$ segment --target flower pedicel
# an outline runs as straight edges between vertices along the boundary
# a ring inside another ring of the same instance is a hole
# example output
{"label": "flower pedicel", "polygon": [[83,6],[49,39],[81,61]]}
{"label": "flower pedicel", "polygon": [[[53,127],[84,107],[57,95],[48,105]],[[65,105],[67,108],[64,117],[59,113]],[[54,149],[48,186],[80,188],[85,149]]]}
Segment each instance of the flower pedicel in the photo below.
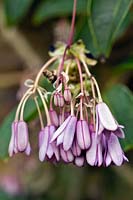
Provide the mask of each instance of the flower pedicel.
{"label": "flower pedicel", "polygon": [[[27,123],[24,120],[24,113],[25,105],[29,98],[33,97],[36,105],[40,122],[40,130],[38,138],[39,148],[39,158],[41,162],[45,161],[56,162],[62,161],[65,163],[69,163],[73,162],[76,166],[80,167],[86,164],[86,163],[92,166],[108,166],[112,163],[119,166],[125,161],[128,161],[119,143],[118,137],[123,138],[125,137],[122,126],[118,124],[107,105],[103,102],[98,84],[95,78],[90,72],[88,66],[93,66],[98,62],[92,58],[88,58],[89,51],[85,49],[85,46],[81,40],[76,43],[72,44],[72,40],[74,31],[74,26],[76,11],[76,0],[74,0],[72,23],[69,38],[67,44],[61,43],[57,43],[54,51],[49,53],[51,57],[41,69],[37,75],[35,80],[27,80],[26,84],[28,88],[26,92],[23,96],[18,106],[15,118],[12,124],[12,133],[9,145],[9,157],[19,152],[24,152],[29,156],[31,152],[31,148],[29,140],[28,129]],[[47,68],[54,64],[55,68],[56,78],[53,84],[54,92],[50,92],[40,85],[40,79]],[[39,108],[38,98],[42,101],[43,106],[43,110]],[[46,118],[45,122],[43,121],[42,112],[45,113]],[[48,94],[50,94],[50,103],[47,99]],[[73,77],[73,73],[76,73],[76,77]]]}

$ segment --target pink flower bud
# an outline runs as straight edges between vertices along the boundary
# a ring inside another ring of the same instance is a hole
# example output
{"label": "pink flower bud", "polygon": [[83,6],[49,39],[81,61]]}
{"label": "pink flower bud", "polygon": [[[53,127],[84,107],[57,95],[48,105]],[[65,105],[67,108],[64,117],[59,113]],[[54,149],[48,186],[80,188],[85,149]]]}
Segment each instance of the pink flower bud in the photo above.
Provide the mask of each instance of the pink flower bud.
{"label": "pink flower bud", "polygon": [[49,111],[50,119],[51,119],[51,123],[57,127],[59,125],[59,121],[58,116],[55,110],[53,110],[53,109]]}
{"label": "pink flower bud", "polygon": [[70,102],[71,100],[71,92],[69,88],[66,88],[64,91],[64,98],[66,102]]}

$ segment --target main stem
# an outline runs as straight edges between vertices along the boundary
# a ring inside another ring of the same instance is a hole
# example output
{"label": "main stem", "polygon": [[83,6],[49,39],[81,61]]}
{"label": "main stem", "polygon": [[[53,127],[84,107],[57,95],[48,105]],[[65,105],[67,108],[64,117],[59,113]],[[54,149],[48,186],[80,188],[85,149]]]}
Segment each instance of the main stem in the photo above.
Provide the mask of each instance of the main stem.
{"label": "main stem", "polygon": [[59,77],[63,69],[65,58],[67,51],[70,47],[72,43],[73,39],[74,31],[75,24],[76,12],[77,0],[74,0],[73,8],[73,12],[72,17],[71,26],[69,35],[66,47],[64,51],[64,52],[60,65],[59,66],[58,75]]}

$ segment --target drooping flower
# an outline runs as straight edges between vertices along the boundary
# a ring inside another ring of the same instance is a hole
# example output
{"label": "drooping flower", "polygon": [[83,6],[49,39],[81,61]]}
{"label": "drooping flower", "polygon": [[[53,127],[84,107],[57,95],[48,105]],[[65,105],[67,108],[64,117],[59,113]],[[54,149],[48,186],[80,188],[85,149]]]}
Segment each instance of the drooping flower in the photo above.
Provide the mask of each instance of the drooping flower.
{"label": "drooping flower", "polygon": [[13,122],[12,125],[12,133],[9,145],[9,155],[10,157],[13,156],[14,153],[23,152],[24,152],[28,155],[30,154],[31,150],[31,149],[28,136],[28,128],[26,122],[22,121],[17,121],[19,122]]}
{"label": "drooping flower", "polygon": [[113,116],[110,110],[107,105],[103,102],[96,104],[96,134],[100,135],[104,130],[105,129],[111,131],[112,131],[122,137],[124,137],[124,134],[121,128],[124,128],[120,125],[119,125]]}
{"label": "drooping flower", "polygon": [[51,143],[50,144],[51,137],[52,139],[53,134],[55,131],[55,126],[51,125],[47,126],[43,129],[40,131],[39,136],[39,157],[40,161],[44,162],[42,161],[46,160],[46,155],[50,160],[54,155],[55,157],[58,162],[60,158],[59,153],[58,147],[55,144],[55,142]]}
{"label": "drooping flower", "polygon": [[59,143],[59,144],[63,144],[63,149],[66,151],[68,151],[72,146],[74,138],[76,128],[77,118],[77,117],[70,115],[62,124],[55,132],[53,135],[51,142],[59,138],[57,137],[60,137],[61,141]]}
{"label": "drooping flower", "polygon": [[101,166],[103,162],[103,158],[102,151],[103,153],[102,142],[102,138],[101,136],[97,136],[95,132],[92,132],[91,135],[92,141],[91,146],[86,152],[86,159],[88,164],[92,166]]}
{"label": "drooping flower", "polygon": [[106,147],[105,152],[105,165],[108,166],[111,164],[112,161],[115,165],[119,166],[122,165],[123,161],[128,161],[128,160],[124,154],[123,150],[122,149],[118,139],[116,135],[113,134],[115,133],[110,133],[110,135],[109,136],[105,136],[106,143],[105,146],[106,144],[105,149]]}

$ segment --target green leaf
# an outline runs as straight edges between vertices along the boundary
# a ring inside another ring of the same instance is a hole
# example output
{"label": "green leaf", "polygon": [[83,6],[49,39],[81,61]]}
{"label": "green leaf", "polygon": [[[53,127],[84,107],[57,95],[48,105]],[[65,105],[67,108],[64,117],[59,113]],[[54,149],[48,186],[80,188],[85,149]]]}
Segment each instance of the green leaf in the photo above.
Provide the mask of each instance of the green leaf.
{"label": "green leaf", "polygon": [[[16,107],[15,109],[13,109],[5,119],[2,124],[0,128],[0,158],[4,159],[5,158],[8,156],[8,147],[11,135],[11,125],[14,120],[16,111]],[[26,104],[24,112],[24,119],[26,122],[30,122],[31,121],[37,116],[38,112],[33,99],[29,99]],[[51,83],[45,78],[43,82],[41,83],[45,85],[44,89],[48,89],[48,91],[53,91],[53,88]],[[38,101],[40,109],[43,109],[43,105],[42,102],[38,97]]]}
{"label": "green leaf", "polygon": [[[72,14],[73,6],[73,1],[71,0],[45,0],[39,5],[35,13],[33,18],[33,22],[36,24],[41,24],[42,22],[51,18],[64,16],[68,15],[67,16]],[[77,1],[77,14],[83,13],[81,14],[83,14],[87,4],[87,0],[83,0],[81,1]]]}
{"label": "green leaf", "polygon": [[125,129],[124,128],[125,135],[125,139],[121,139],[121,144],[125,151],[132,149],[133,149],[133,95],[129,89],[126,86],[122,85],[118,85],[114,86],[110,89],[104,94],[105,100],[107,102],[111,109],[119,124],[124,125]]}
{"label": "green leaf", "polygon": [[12,0],[14,1],[10,0],[5,0],[4,3],[5,10],[7,21],[8,24],[11,25],[15,24],[21,21],[26,15],[29,9],[33,2],[33,0]]}
{"label": "green leaf", "polygon": [[[119,33],[123,32],[123,29],[127,28],[127,26],[128,22],[124,23],[125,18],[127,15],[131,4],[131,0],[107,0],[109,1],[103,0],[98,0],[100,1],[94,0],[88,0],[88,4],[87,8],[88,18],[85,17],[80,23],[80,27],[78,31],[78,35],[77,36],[82,38],[85,42],[87,46],[92,53],[96,56],[104,55],[108,57],[110,53],[113,44]],[[127,22],[127,17],[126,20]]]}

